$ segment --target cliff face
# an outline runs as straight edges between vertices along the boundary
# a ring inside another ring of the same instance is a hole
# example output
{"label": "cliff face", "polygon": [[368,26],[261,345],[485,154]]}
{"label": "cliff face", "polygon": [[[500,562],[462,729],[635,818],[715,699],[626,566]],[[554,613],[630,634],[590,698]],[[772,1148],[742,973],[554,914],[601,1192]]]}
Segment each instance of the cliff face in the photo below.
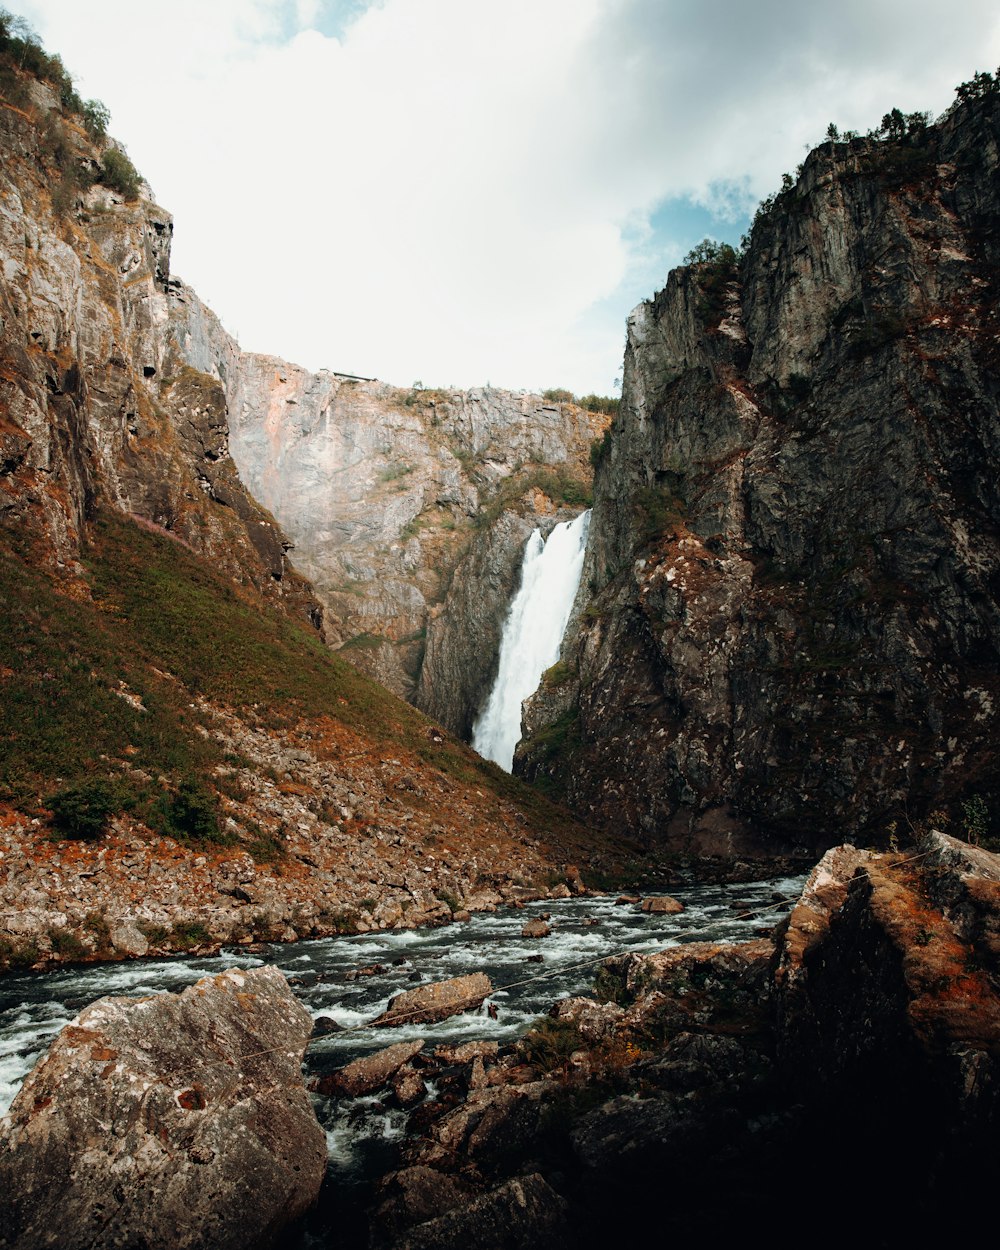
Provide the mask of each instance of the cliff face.
{"label": "cliff face", "polygon": [[469,391],[404,389],[325,371],[315,374],[274,357],[242,352],[191,291],[177,287],[172,302],[169,332],[174,357],[221,381],[228,400],[231,452],[247,488],[273,512],[295,545],[295,557],[325,607],[329,639],[350,661],[460,734],[466,734],[492,678],[503,618],[516,582],[525,541],[536,524],[545,531],[585,507],[591,484],[590,446],[606,429],[608,418],[572,405],[488,388]]}
{"label": "cliff face", "polygon": [[61,167],[98,167],[98,152],[73,117],[62,117],[52,89],[33,81],[31,113],[5,104],[0,109],[0,141],[5,157],[0,174],[0,255],[5,279],[0,292],[0,521],[32,537],[45,564],[71,571],[80,551],[85,523],[101,503],[167,529],[234,578],[320,623],[320,607],[285,558],[286,541],[272,518],[243,489],[229,453],[225,398],[217,381],[197,374],[168,353],[165,334],[173,298],[169,267],[172,219],[146,197],[130,203],[104,185],[77,194],[71,206],[53,204]]}
{"label": "cliff face", "polygon": [[630,315],[622,407],[599,463],[583,596],[590,596],[564,653],[573,661],[563,687],[537,695],[526,713],[529,733],[516,768],[559,787],[579,811],[656,839],[720,852],[778,840],[829,845],[840,828],[885,833],[889,824],[996,792],[1000,546],[997,276],[1000,212],[996,194],[1000,105],[992,92],[909,139],[825,144],[809,155],[797,184],[760,216],[740,266],[715,261],[672,272],[663,291]]}

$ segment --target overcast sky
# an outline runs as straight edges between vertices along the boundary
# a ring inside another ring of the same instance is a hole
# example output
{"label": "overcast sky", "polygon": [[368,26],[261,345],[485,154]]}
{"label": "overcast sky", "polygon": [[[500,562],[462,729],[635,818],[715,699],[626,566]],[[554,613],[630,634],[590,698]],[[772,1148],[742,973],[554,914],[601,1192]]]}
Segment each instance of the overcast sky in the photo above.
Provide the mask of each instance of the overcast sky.
{"label": "overcast sky", "polygon": [[49,50],[60,53],[85,97],[100,97],[112,110],[112,128],[175,221],[173,270],[196,288],[246,349],[275,353],[303,365],[377,376],[400,385],[552,387],[609,394],[620,373],[625,319],[630,308],[662,286],[668,270],[705,234],[737,242],[757,201],[774,189],[831,122],[866,131],[890,108],[945,110],[958,82],[1000,63],[1000,6],[989,0],[844,0],[820,5],[808,0],[172,0],[0,0],[32,24]]}

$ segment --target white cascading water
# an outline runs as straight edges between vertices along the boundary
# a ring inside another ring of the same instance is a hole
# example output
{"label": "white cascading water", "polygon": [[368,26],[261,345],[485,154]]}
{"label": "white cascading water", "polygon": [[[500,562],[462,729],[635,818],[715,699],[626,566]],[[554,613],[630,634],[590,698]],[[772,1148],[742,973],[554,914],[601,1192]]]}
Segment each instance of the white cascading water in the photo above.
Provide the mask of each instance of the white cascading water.
{"label": "white cascading water", "polygon": [[538,687],[542,674],[559,659],[562,640],[580,581],[591,513],[586,511],[572,521],[558,524],[544,543],[537,528],[532,532],[525,547],[520,588],[513,600],[502,633],[497,676],[486,706],[473,727],[472,746],[479,754],[498,763],[506,772],[511,770],[515,748],[521,736],[521,705]]}

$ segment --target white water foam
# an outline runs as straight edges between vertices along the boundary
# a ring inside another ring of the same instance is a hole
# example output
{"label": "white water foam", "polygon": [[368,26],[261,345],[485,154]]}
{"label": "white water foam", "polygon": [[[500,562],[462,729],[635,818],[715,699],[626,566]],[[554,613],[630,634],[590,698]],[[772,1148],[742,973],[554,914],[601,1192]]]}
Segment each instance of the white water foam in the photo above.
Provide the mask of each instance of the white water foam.
{"label": "white water foam", "polygon": [[472,747],[483,756],[494,761],[509,772],[512,766],[514,751],[521,734],[521,705],[537,688],[543,673],[559,659],[562,640],[580,581],[591,513],[589,509],[571,522],[558,524],[544,543],[538,528],[533,531],[525,547],[520,587],[511,604],[502,634],[497,676],[486,705],[473,727]]}

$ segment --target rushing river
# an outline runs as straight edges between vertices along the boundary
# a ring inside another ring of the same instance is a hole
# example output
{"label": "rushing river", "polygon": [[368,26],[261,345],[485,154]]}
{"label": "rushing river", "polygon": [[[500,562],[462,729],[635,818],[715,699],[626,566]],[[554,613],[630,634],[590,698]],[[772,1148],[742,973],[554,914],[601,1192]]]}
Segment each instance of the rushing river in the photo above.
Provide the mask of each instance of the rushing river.
{"label": "rushing river", "polygon": [[[793,877],[740,885],[677,888],[671,893],[686,905],[682,915],[648,915],[631,905],[617,905],[612,897],[545,901],[475,916],[468,922],[430,929],[393,931],[272,946],[257,955],[236,948],[208,958],[171,958],[63,968],[49,973],[8,976],[0,979],[0,1111],[7,1108],[21,1082],[54,1035],[84,1007],[103,995],[138,995],[180,990],[203,976],[228,968],[276,964],[313,1017],[330,1016],[345,1030],[313,1039],[304,1062],[309,1075],[319,1075],[366,1053],[413,1036],[425,1037],[429,1045],[483,1038],[513,1041],[557,999],[587,990],[603,957],[628,951],[650,951],[694,940],[747,940],[761,925],[772,926],[783,912],[776,900],[797,898],[805,878]],[[317,1098],[316,1110],[327,1132],[331,1177],[343,1181],[380,1167],[404,1132],[407,1113],[375,1098],[350,1100]],[[383,1029],[356,1029],[382,1012],[391,996],[413,986],[481,970],[490,976],[497,1019],[484,1009],[436,1023]],[[524,939],[520,932],[528,919],[548,911],[552,933],[543,939]],[[762,910],[762,914],[743,919],[743,912]]]}

